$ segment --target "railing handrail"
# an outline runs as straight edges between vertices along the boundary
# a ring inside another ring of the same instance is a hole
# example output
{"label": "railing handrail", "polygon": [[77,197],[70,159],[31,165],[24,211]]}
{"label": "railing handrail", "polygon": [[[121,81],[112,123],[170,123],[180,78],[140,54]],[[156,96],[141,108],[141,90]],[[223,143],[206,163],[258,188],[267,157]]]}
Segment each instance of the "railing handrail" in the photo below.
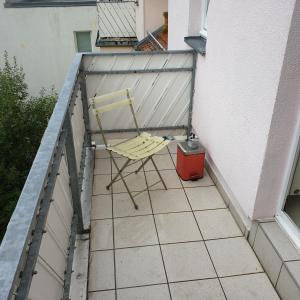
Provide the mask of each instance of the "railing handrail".
{"label": "railing handrail", "polygon": [[84,53],[83,56],[89,57],[94,56],[138,56],[149,55],[160,55],[165,54],[163,55],[174,54],[194,54],[195,52],[196,51],[192,50],[186,49],[188,50],[176,50],[156,51],[141,51],[121,52],[99,52],[95,53],[95,52]]}
{"label": "railing handrail", "polygon": [[43,192],[55,151],[69,105],[79,70],[82,58],[82,54],[77,54],[70,68],[51,117],[42,139],[41,143],[33,163],[13,214],[7,227],[7,230],[0,247],[0,300],[6,300],[11,298],[16,283],[26,256],[26,251],[33,227],[35,218]]}

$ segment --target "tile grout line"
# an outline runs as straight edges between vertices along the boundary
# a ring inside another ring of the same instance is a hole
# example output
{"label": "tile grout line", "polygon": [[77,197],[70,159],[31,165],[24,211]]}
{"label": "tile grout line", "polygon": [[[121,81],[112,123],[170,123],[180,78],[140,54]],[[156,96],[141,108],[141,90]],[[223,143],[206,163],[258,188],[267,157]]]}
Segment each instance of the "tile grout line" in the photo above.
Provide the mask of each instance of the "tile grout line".
{"label": "tile grout line", "polygon": [[[90,232],[88,233],[89,235],[89,250],[88,256],[87,279],[86,297],[87,300],[89,297],[89,280],[90,270],[91,254],[92,254],[91,249],[91,223],[90,226]],[[93,173],[94,175],[95,165],[96,154],[94,150],[94,157],[93,161],[94,161],[93,169]],[[93,175],[92,182],[92,193],[93,195],[94,186],[95,182],[94,177]],[[92,196],[91,198],[91,210],[92,208],[92,203],[93,205]],[[93,219],[90,219],[90,223],[92,220]]]}
{"label": "tile grout line", "polygon": [[149,189],[148,188],[148,183],[147,178],[145,172],[144,165],[143,167],[143,173],[145,178],[147,189],[147,191],[150,203],[152,214],[153,219],[155,227],[155,229],[159,245],[160,252],[162,261],[165,274],[168,288],[170,299],[172,300],[172,296],[169,283],[168,277],[164,260],[162,250],[158,233],[158,231],[154,214],[151,198]]}
{"label": "tile grout line", "polygon": [[[169,187],[168,189],[172,190],[189,189],[203,188],[216,186],[213,184],[209,184],[211,185],[203,185],[199,186],[185,187],[184,186],[178,187]],[[102,196],[109,195],[109,193],[98,193],[96,194],[91,195],[94,196],[99,196],[104,195]],[[156,188],[158,189],[148,190],[151,191],[162,191],[165,189],[161,188]],[[116,192],[113,194],[125,194],[128,192],[124,191],[122,192]],[[108,174],[104,175],[104,174],[102,175],[98,174],[100,175],[96,175],[93,177],[98,176],[109,176]],[[171,171],[173,170],[176,171],[176,169],[172,169],[172,170],[161,170],[164,171]],[[130,191],[133,193],[137,193],[141,191],[139,191]],[[154,172],[156,171],[152,171],[150,172]],[[226,208],[228,208],[227,206]]]}
{"label": "tile grout line", "polygon": [[[212,258],[209,252],[208,248],[204,239],[203,240],[203,242],[209,257],[215,272],[219,283],[220,285],[225,298],[227,300],[227,296],[226,295],[220,279],[215,266],[213,262]],[[191,207],[190,201],[187,195],[182,182],[180,179],[180,182],[182,186],[186,197],[190,207],[192,211],[193,216],[196,223],[199,231],[202,237],[203,238],[203,235],[201,231],[200,227],[197,221],[194,211],[192,209],[192,205]],[[173,163],[176,170],[176,166],[175,164],[173,160]]]}
{"label": "tile grout line", "polygon": [[278,275],[278,276],[274,285],[275,290],[277,287],[277,286],[281,272],[284,265],[282,261],[280,268]]}
{"label": "tile grout line", "polygon": [[[162,246],[166,245],[183,244],[199,242],[210,241],[223,240],[228,239],[232,239],[244,237],[241,235],[239,236],[232,236],[223,238],[209,239],[202,239],[186,241],[176,242],[161,243],[157,243],[141,245],[132,246],[122,247],[111,248],[103,249],[99,249],[89,251],[91,252],[99,252],[113,250],[113,249],[118,250],[129,249],[138,248],[155,246],[162,245]],[[150,216],[149,214],[148,216]]]}
{"label": "tile grout line", "polygon": [[[258,222],[257,227],[255,233],[254,240],[253,241],[253,245],[252,246],[250,245],[254,252],[254,247],[257,235],[257,233],[259,228],[259,224]],[[249,243],[249,236],[247,240],[248,240]]]}
{"label": "tile grout line", "polygon": [[[178,211],[162,212],[154,213],[154,215],[166,215],[170,214],[187,213],[191,213],[191,211],[189,210],[181,210],[183,211]],[[147,213],[145,214],[138,215],[134,215],[118,216],[114,217],[114,219],[118,219],[136,217],[149,216],[153,214],[151,213]],[[229,208],[214,208],[210,209],[206,209],[198,210],[193,210],[196,212],[201,211],[209,211],[222,210],[226,210]],[[92,222],[97,221],[105,220],[109,220],[113,218],[106,217],[104,218],[95,218],[91,219]],[[291,261],[293,261],[292,259]],[[298,261],[297,259],[296,261]]]}
{"label": "tile grout line", "polygon": [[[178,283],[192,282],[199,281],[211,280],[218,279],[217,277],[207,277],[203,278],[193,279],[186,280],[170,281],[169,283],[175,284]],[[119,290],[126,289],[136,288],[143,287],[155,286],[162,285],[167,285],[167,283],[152,283],[150,284],[137,285],[131,286],[127,286],[118,288]],[[226,278],[224,279],[229,278],[245,276],[260,274],[264,274],[263,270],[262,272],[257,272],[253,273],[252,271],[251,273],[232,275],[222,276],[218,277],[221,279]],[[95,292],[110,291],[114,291],[114,289],[107,289],[101,290],[93,290],[88,292]]]}
{"label": "tile grout line", "polygon": [[[115,294],[115,300],[117,300],[117,284],[116,275],[117,277],[116,270],[116,257],[115,240],[114,223],[114,204],[113,189],[113,185],[111,185],[111,193],[112,209],[112,226],[113,244],[113,249],[114,267],[114,278],[115,290],[114,288]],[[113,166],[112,165],[112,159],[110,158],[111,173],[110,175],[111,179],[109,180],[112,180],[112,175],[113,177],[112,170]]]}

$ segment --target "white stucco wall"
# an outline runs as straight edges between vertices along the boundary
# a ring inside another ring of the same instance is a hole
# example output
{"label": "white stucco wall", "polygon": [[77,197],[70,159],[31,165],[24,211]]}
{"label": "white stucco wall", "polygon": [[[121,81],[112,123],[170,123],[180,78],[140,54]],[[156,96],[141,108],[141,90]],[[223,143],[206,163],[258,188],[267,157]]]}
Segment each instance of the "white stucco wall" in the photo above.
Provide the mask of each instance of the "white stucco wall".
{"label": "white stucco wall", "polygon": [[[267,150],[268,138],[275,132],[270,131],[272,117],[274,111],[283,63],[295,0],[278,1],[270,0],[255,1],[251,0],[240,1],[228,0],[211,0],[208,15],[208,35],[206,53],[205,57],[199,55],[197,67],[193,119],[193,126],[207,150],[209,160],[235,202],[249,219],[274,215],[276,203],[268,205],[258,198],[259,186],[263,179],[262,174],[266,178],[269,174],[263,174],[263,167]],[[187,21],[187,5],[181,4],[181,9],[177,9],[169,0],[169,16],[177,16],[183,19],[184,29],[180,29],[176,21],[170,19],[169,34],[169,47],[179,49],[175,45],[182,45],[183,39],[189,28],[194,28]],[[261,201],[261,206],[254,211],[257,200]]]}
{"label": "white stucco wall", "polygon": [[3,0],[0,3],[0,54],[2,62],[4,50],[8,50],[9,56],[16,56],[18,63],[23,66],[26,76],[26,80],[29,85],[29,90],[31,94],[37,94],[41,87],[50,88],[53,84],[58,92],[64,81],[65,76],[76,51],[75,46],[74,31],[92,31],[92,47],[96,41],[97,23],[96,7],[77,7],[35,8],[3,8]]}

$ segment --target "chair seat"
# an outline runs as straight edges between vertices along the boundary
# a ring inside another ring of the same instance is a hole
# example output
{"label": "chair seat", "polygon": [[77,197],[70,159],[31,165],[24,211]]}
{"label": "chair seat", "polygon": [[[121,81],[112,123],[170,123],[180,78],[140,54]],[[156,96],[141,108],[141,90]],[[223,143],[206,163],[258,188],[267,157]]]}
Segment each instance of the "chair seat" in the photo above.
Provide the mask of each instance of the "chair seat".
{"label": "chair seat", "polygon": [[152,136],[150,133],[142,132],[139,136],[125,141],[112,146],[108,146],[107,149],[111,151],[119,154],[132,160],[139,160],[143,158],[146,158],[156,153],[162,149],[168,144],[169,144],[169,140],[165,140],[164,138],[156,136]]}

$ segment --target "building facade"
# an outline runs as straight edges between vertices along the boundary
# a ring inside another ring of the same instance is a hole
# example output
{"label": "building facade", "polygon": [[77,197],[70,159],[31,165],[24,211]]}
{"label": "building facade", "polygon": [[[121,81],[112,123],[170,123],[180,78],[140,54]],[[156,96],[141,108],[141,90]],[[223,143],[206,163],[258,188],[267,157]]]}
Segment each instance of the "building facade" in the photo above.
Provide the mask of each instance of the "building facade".
{"label": "building facade", "polygon": [[[96,1],[25,1],[3,0],[0,6],[0,34],[2,42],[0,44],[0,63],[3,59],[4,51],[7,51],[10,57],[15,56],[19,65],[23,66],[29,88],[30,94],[34,95],[38,94],[42,87],[49,88],[53,86],[59,92],[64,81],[69,66],[76,52],[118,51],[131,51],[133,47],[107,47],[100,49],[95,46],[99,26],[96,5]],[[140,40],[150,31],[154,30],[163,24],[163,12],[167,10],[167,0],[161,1],[156,1],[157,6],[150,4],[151,0],[138,0],[135,5],[136,9],[135,14],[136,18],[135,22],[137,39]]]}

